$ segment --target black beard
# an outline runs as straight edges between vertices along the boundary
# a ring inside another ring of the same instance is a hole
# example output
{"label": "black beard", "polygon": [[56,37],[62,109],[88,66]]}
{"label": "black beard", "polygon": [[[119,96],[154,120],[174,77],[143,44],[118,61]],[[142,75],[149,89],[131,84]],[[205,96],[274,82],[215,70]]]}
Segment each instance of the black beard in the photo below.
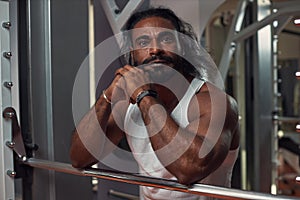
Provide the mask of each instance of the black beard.
{"label": "black beard", "polygon": [[[185,59],[177,54],[176,59],[170,58],[172,57],[161,55],[163,56],[158,55],[146,59],[141,63],[143,64],[147,64],[153,61],[158,60],[164,61],[173,65],[173,67],[171,67],[185,76],[196,76],[198,73],[195,67]],[[139,65],[135,60],[134,62],[134,66],[138,66]]]}
{"label": "black beard", "polygon": [[170,58],[172,57],[161,55],[153,55],[155,56],[150,56],[152,57],[146,59],[141,63],[143,64],[147,64],[153,61],[158,60],[164,61],[168,63],[172,63],[174,66],[174,59]]}

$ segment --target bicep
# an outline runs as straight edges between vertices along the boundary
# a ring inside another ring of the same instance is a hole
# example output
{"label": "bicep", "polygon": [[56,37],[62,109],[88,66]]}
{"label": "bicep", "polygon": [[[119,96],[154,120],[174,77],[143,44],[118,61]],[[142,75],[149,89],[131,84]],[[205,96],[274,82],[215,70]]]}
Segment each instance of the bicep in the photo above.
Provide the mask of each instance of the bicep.
{"label": "bicep", "polygon": [[235,129],[237,121],[237,115],[235,111],[232,107],[232,103],[229,101],[228,97],[225,93],[221,92],[205,92],[197,94],[189,108],[189,118],[190,124],[185,128],[189,131],[193,132],[197,135],[204,138],[213,145],[220,145],[230,147],[232,136],[233,129]]}
{"label": "bicep", "polygon": [[230,147],[231,141],[231,132],[225,125],[224,121],[220,123],[216,123],[220,120],[216,119],[213,120],[209,114],[205,114],[207,115],[201,115],[201,117],[197,119],[192,121],[186,128],[186,130],[195,134],[195,137],[197,137],[201,138],[202,142],[201,147],[201,151],[204,151],[208,153],[208,152],[214,150],[216,154],[217,153],[219,152],[223,152],[227,153]]}
{"label": "bicep", "polygon": [[[195,113],[189,124],[186,128],[186,130],[195,134],[195,137],[202,141],[199,147],[199,157],[203,158],[207,162],[213,161],[214,167],[217,163],[221,164],[225,158],[230,148],[232,137],[231,128],[227,125],[226,121],[228,117],[228,113],[227,106],[223,104],[223,101],[219,104],[215,103],[214,105],[206,99],[202,98],[200,104],[199,102],[200,111],[197,116]],[[209,102],[205,104],[201,104],[201,102]]]}

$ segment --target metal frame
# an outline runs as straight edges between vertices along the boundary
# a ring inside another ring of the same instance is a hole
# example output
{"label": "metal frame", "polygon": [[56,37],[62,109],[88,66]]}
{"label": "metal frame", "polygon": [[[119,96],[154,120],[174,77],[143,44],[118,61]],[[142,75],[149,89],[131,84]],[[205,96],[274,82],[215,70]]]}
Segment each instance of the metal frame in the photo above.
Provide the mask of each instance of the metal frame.
{"label": "metal frame", "polygon": [[279,107],[278,98],[280,97],[278,81],[278,61],[277,63],[278,57],[277,58],[278,52],[278,35],[274,33],[273,38],[273,42],[272,46],[273,52],[272,50],[273,58],[273,62],[272,69],[273,67],[272,73],[273,71],[272,77],[273,87],[272,85],[273,91],[273,97],[272,95],[273,103],[272,102],[273,110],[273,128],[272,132],[273,132],[271,139],[272,150],[271,155],[272,163],[271,182],[272,186],[271,189],[271,193],[276,194],[277,194],[278,189],[278,140],[279,122],[278,120],[274,120],[274,117],[278,115]]}
{"label": "metal frame", "polygon": [[[243,6],[249,2],[249,0],[243,0],[241,1],[240,2],[240,6],[238,7],[236,12],[238,16],[235,16],[232,27],[231,26],[230,30],[223,53],[221,61],[219,65],[219,68],[223,78],[225,78],[227,75],[230,60],[233,54],[232,51],[234,46],[230,45],[244,40],[257,33],[257,31],[268,25],[273,23],[273,21],[280,20],[284,17],[299,14],[300,10],[300,5],[296,3],[294,4],[284,4],[289,7],[283,7],[283,4],[281,7],[277,12],[273,13],[258,21],[243,29],[244,30],[239,30],[240,26],[240,20],[244,15],[244,9],[246,8]],[[285,21],[289,18],[284,18]],[[278,6],[275,8],[279,8]]]}
{"label": "metal frame", "polygon": [[[12,25],[10,29],[10,48],[12,53],[13,51],[13,55],[10,60],[11,66],[11,81],[16,84],[14,84],[12,90],[11,89],[12,95],[12,105],[13,105],[16,112],[17,112],[17,116],[20,116],[19,112],[20,110],[19,86],[18,82],[19,82],[19,68],[18,44],[19,40],[18,39],[18,25],[17,27],[18,21],[18,0],[10,0],[9,3],[9,8],[10,16],[9,14],[10,21]],[[20,121],[19,117],[18,120]]]}
{"label": "metal frame", "polygon": [[124,25],[126,21],[133,12],[137,9],[143,4],[144,0],[130,0],[126,5],[123,10],[120,10],[120,9],[117,5],[114,0],[105,0],[101,1],[101,3],[102,5],[108,20],[114,33],[115,34],[120,33],[121,29]]}
{"label": "metal frame", "polygon": [[[266,175],[269,172],[263,173],[260,172],[263,168],[261,163],[270,160],[272,163],[272,168],[270,184],[272,185],[271,190],[272,193],[277,193],[277,184],[278,150],[277,141],[278,123],[282,120],[292,120],[285,117],[280,117],[276,114],[279,94],[278,89],[277,66],[277,34],[281,32],[283,28],[292,17],[300,12],[300,6],[295,0],[282,3],[276,3],[271,5],[269,1],[265,1],[257,0],[257,14],[260,15],[266,11],[262,10],[267,8],[270,10],[258,19],[258,20],[242,30],[241,29],[241,20],[244,16],[245,12],[245,6],[251,1],[245,0],[239,2],[236,13],[229,31],[227,40],[225,44],[223,54],[219,66],[220,71],[224,80],[226,79],[230,61],[236,50],[239,45],[239,42],[241,42],[257,33],[257,57],[253,59],[257,61],[257,67],[254,76],[255,105],[254,103],[255,114],[254,121],[255,133],[268,132],[267,126],[272,130],[271,139],[271,158],[266,160],[268,152],[263,156],[259,156],[265,158],[255,158],[254,163],[254,170],[255,174],[262,173],[260,177],[254,179],[254,190],[266,191],[266,188],[261,188],[260,178],[265,181],[269,179]],[[255,149],[256,153],[260,153],[264,146],[268,146],[265,138],[268,138],[268,133],[263,135],[255,136],[254,141],[258,145]],[[271,27],[274,21],[277,21],[277,27]],[[267,45],[269,53],[265,51]],[[264,39],[270,38],[269,42]],[[268,33],[265,32],[268,26]],[[294,120],[300,120],[300,119],[291,119]],[[266,80],[272,80],[267,82]]]}
{"label": "metal frame", "polygon": [[[16,26],[16,24],[11,24],[10,19],[9,10],[10,12],[10,2],[4,1],[0,1],[0,20],[1,24],[0,31],[0,48],[1,52],[0,65],[0,81],[1,85],[0,92],[0,96],[1,114],[6,107],[10,107],[12,104],[12,91],[11,91],[13,84],[11,77],[11,72],[17,69],[12,69],[12,65],[11,61],[13,54],[11,51],[10,40],[11,35],[10,30],[11,26]],[[13,163],[13,152],[5,145],[7,141],[12,141],[11,121],[4,119],[3,115],[0,119],[0,146],[1,150],[0,161],[0,186],[1,184],[0,193],[0,199],[14,199],[14,180],[13,178],[15,175]]]}
{"label": "metal frame", "polygon": [[[68,1],[34,0],[28,0],[26,5],[28,22],[26,20],[28,42],[26,43],[28,60],[28,79],[29,85],[28,100],[31,113],[28,113],[28,123],[31,123],[29,129],[33,139],[33,143],[39,146],[38,151],[33,151],[34,157],[49,160],[69,160],[68,148],[70,140],[70,135],[73,131],[74,125],[72,114],[72,89],[76,73],[88,52],[88,1],[77,0],[72,2],[72,7]],[[41,190],[32,189],[32,197],[38,199],[67,199],[63,196],[67,196],[72,199],[80,199],[80,195],[85,196],[86,199],[92,197],[92,189],[88,179],[84,179],[75,177],[76,181],[74,181],[66,174],[56,173],[53,171],[48,171],[33,169],[32,188],[44,188]],[[89,108],[88,100],[89,96],[84,96],[82,100],[84,103],[80,109],[84,110]],[[62,188],[68,184],[68,189],[73,193],[66,193]]]}
{"label": "metal frame", "polygon": [[[273,62],[273,49],[272,45],[273,43],[271,23],[258,29],[256,36],[256,46],[254,49],[254,74],[253,78],[254,94],[254,150],[254,173],[256,176],[253,183],[254,189],[255,191],[272,192],[271,188],[272,182],[272,174],[270,171],[274,164],[274,160],[272,160],[273,149],[275,146],[274,137],[272,137],[272,132],[273,93],[273,78],[272,74]],[[262,21],[271,15],[272,13],[270,0],[257,0],[257,11],[256,15],[257,21]]]}
{"label": "metal frame", "polygon": [[245,11],[248,1],[249,0],[242,0],[240,1],[239,1],[236,12],[239,14],[235,14],[230,28],[228,33],[228,37],[226,41],[224,46],[224,50],[220,61],[219,68],[220,72],[222,76],[223,80],[225,80],[227,75],[228,70],[230,61],[236,49],[236,43],[233,39],[234,35],[241,31],[243,20],[243,19],[245,15]]}
{"label": "metal frame", "polygon": [[128,183],[160,188],[170,190],[188,193],[198,195],[203,195],[211,197],[227,199],[233,200],[246,199],[252,199],[263,200],[267,199],[278,200],[295,200],[299,198],[290,197],[279,195],[275,195],[241,190],[208,185],[202,184],[196,184],[189,186],[182,185],[175,181],[157,178],[142,176],[136,174],[124,173],[120,172],[97,169],[90,168],[81,170],[73,168],[70,164],[63,163],[57,162],[52,162],[47,160],[43,160],[30,158],[23,163],[32,167],[44,169],[49,170],[54,170],[60,172],[67,173],[75,175],[100,178]]}
{"label": "metal frame", "polygon": [[[28,64],[29,70],[28,74],[29,80],[29,108],[31,113],[29,114],[30,122],[30,128],[32,132],[32,137],[34,142],[40,141],[41,134],[36,134],[42,130],[45,134],[42,139],[48,146],[42,149],[47,154],[41,156],[45,156],[50,160],[54,161],[54,143],[53,122],[52,99],[52,77],[51,32],[51,0],[44,0],[38,1],[28,0],[27,5],[27,12],[28,28],[27,32],[28,40]],[[54,172],[49,172],[47,179],[43,184],[47,185],[49,192],[49,199],[55,199],[56,194],[55,181],[55,176]],[[39,183],[40,179],[39,180],[35,174],[35,178],[34,182]],[[43,107],[39,107],[39,102],[43,102]],[[36,84],[38,78],[43,80]],[[43,109],[43,111],[36,112],[41,109]],[[35,173],[40,175],[39,172],[33,172]],[[36,120],[39,124],[33,122]],[[36,191],[34,192],[38,193],[40,192]],[[36,70],[38,68],[41,70]]]}
{"label": "metal frame", "polygon": [[[131,174],[122,174],[114,172],[108,172],[94,169],[78,170],[73,168],[68,164],[53,162],[31,158],[24,162],[24,163],[33,167],[52,170],[84,176],[89,176],[125,182],[135,184],[139,184],[190,193],[222,198],[233,199],[295,199],[290,197],[276,196],[268,194],[257,193],[219,187],[197,184],[190,187],[184,186],[172,181],[158,179],[147,177],[143,177]],[[14,90],[11,89],[11,83],[18,82],[17,58],[15,53],[17,49],[17,26],[12,26],[13,33],[9,33],[9,29],[0,26],[0,35],[1,41],[0,45],[1,53],[1,58],[0,81],[2,85],[0,92],[0,104],[3,111],[5,107],[16,104],[17,108],[19,104],[18,99],[18,89]],[[222,73],[224,77],[227,72],[230,59],[235,50],[235,43],[245,39],[254,34],[258,30],[268,25],[274,20],[281,20],[282,22],[278,31],[280,31],[284,24],[290,17],[278,18],[287,15],[291,15],[300,12],[300,6],[296,4],[288,8],[283,8],[277,12],[266,17],[262,20],[240,31],[241,27],[241,22],[244,12],[245,6],[248,1],[244,0],[239,5],[240,15],[234,18],[234,25],[230,31],[230,36],[226,43],[224,53],[220,65]],[[0,169],[2,173],[0,175],[0,182],[2,186],[0,189],[0,199],[14,199],[14,180],[11,178],[16,174],[13,170],[13,154],[4,143],[11,140],[11,122],[0,117],[0,146],[2,150],[0,158]],[[143,0],[135,0],[129,1],[125,8],[119,13],[118,9],[114,1],[106,0],[101,2],[106,11],[110,10],[115,12],[106,13],[111,24],[114,32],[118,33],[129,15],[143,3]],[[8,13],[17,9],[16,1],[0,1],[0,16],[1,22],[12,20]],[[50,27],[46,26],[44,30],[47,47],[45,54],[46,63],[48,63],[46,74],[51,73],[51,44]],[[52,117],[52,109],[46,111],[51,116],[48,116],[48,132],[52,134],[47,142],[53,142]],[[50,25],[50,7],[49,0],[44,0],[45,8],[45,24]],[[46,83],[47,94],[51,96],[51,77]],[[3,52],[13,52],[11,59],[9,54],[2,55]],[[47,105],[52,105],[51,98],[47,101]],[[265,63],[260,63],[259,71]],[[48,147],[53,148],[52,143]],[[54,149],[48,149],[50,153]],[[16,22],[16,17],[12,21]],[[277,120],[282,120],[279,116]],[[55,196],[55,191],[51,192]],[[8,76],[12,79],[7,80]],[[18,15],[11,15],[15,17]]]}

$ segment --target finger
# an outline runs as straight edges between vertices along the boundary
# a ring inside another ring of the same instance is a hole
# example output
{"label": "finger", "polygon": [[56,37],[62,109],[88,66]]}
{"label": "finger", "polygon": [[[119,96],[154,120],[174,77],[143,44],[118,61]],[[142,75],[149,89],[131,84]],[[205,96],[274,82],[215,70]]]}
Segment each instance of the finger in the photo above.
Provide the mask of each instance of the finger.
{"label": "finger", "polygon": [[129,71],[132,69],[135,69],[135,67],[129,65],[125,65],[123,68]]}
{"label": "finger", "polygon": [[116,87],[121,88],[119,89],[125,90],[126,86],[126,82],[123,76],[121,76],[116,82]]}
{"label": "finger", "polygon": [[119,72],[117,73],[115,73],[116,78],[118,76],[124,77],[123,76],[120,72]]}
{"label": "finger", "polygon": [[128,70],[123,67],[121,69],[120,67],[117,71],[116,69],[115,76],[124,76],[124,75]]}
{"label": "finger", "polygon": [[138,72],[142,73],[143,71],[143,69],[139,67],[135,67],[128,65],[126,65],[122,68],[126,69],[126,70],[131,72],[132,73],[137,73]]}

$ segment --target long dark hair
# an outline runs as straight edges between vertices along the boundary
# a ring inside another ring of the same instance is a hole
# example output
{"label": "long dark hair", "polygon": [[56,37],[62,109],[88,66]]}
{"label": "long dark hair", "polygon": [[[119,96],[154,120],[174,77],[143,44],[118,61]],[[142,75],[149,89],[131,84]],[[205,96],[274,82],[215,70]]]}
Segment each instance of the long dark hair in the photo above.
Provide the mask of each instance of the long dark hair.
{"label": "long dark hair", "polygon": [[160,7],[156,8],[151,8],[134,13],[127,21],[123,29],[123,30],[127,31],[133,29],[136,24],[143,19],[151,17],[160,17],[168,20],[172,22],[177,31],[185,35],[187,35],[194,39],[198,40],[197,39],[196,35],[194,33],[192,26],[184,21],[178,17],[176,15],[173,11],[167,8]]}
{"label": "long dark hair", "polygon": [[123,35],[121,43],[121,54],[124,55],[125,60],[126,64],[132,64],[132,59],[130,56],[130,47],[132,47],[131,35],[131,31],[137,23],[143,19],[155,16],[156,17],[160,17],[169,20],[175,27],[176,31],[180,33],[179,39],[183,50],[181,57],[183,72],[202,79],[209,81],[218,85],[222,85],[222,80],[219,79],[219,73],[217,68],[214,62],[210,56],[207,52],[199,43],[196,35],[191,25],[178,17],[173,11],[167,8],[161,7],[155,8],[150,8],[136,12],[130,17],[125,25],[122,30],[123,31]]}
{"label": "long dark hair", "polygon": [[[187,36],[191,38],[190,40],[195,42],[196,44],[189,44],[188,46],[184,42],[180,42],[183,44],[183,49],[188,49],[192,48],[194,49],[197,44],[197,40],[196,34],[195,34],[191,25],[185,22],[178,17],[176,15],[173,11],[167,8],[159,7],[157,8],[150,8],[146,10],[139,11],[133,14],[127,21],[123,29],[124,34],[123,37],[122,51],[125,52],[131,45],[132,47],[131,35],[131,31],[138,22],[144,19],[151,17],[160,17],[169,20],[174,26],[177,32],[181,33],[181,35]],[[180,59],[181,60],[183,65],[183,72],[190,74],[194,76],[199,76],[199,74],[197,70],[181,56]],[[133,65],[131,56],[130,58],[130,53],[125,53],[124,56],[127,63],[125,64],[129,64]],[[191,45],[195,46],[191,48]]]}

